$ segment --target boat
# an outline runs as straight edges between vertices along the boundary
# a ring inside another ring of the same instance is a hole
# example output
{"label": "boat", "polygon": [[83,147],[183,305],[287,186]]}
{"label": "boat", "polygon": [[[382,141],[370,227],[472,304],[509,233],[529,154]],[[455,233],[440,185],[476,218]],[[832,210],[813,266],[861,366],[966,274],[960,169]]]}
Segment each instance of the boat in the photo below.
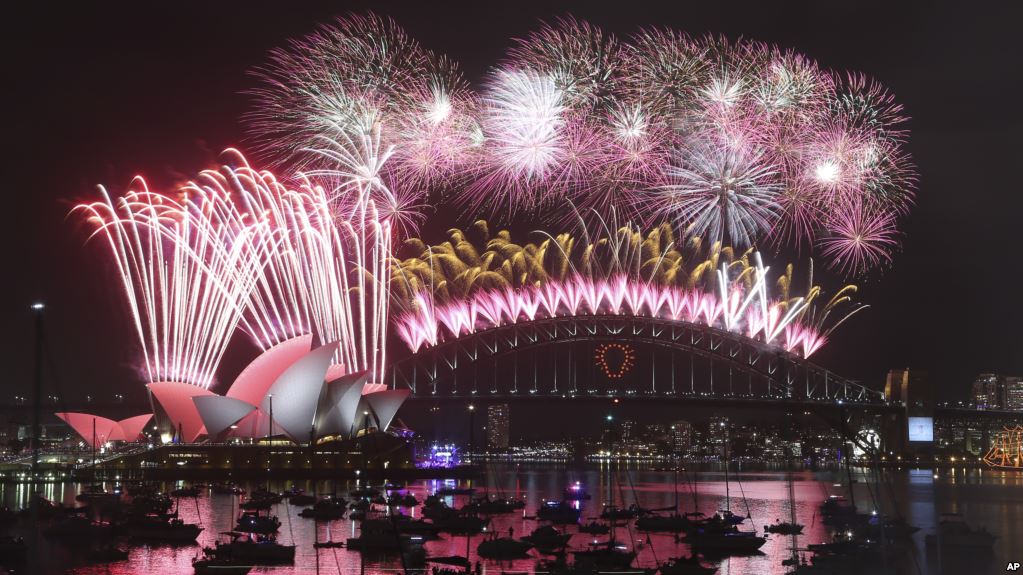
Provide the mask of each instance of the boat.
{"label": "boat", "polygon": [[857,511],[856,506],[847,501],[843,496],[837,495],[831,495],[820,505],[820,513],[825,524],[842,524],[846,522],[857,515]]}
{"label": "boat", "polygon": [[249,496],[250,500],[268,501],[272,503],[280,503],[283,499],[283,495],[263,489],[256,489]]}
{"label": "boat", "polygon": [[485,527],[489,524],[490,519],[477,516],[472,514],[462,513],[458,513],[456,516],[434,519],[433,523],[439,531],[444,531],[452,533],[477,533],[483,531]]}
{"label": "boat", "polygon": [[239,517],[234,531],[249,533],[263,534],[265,535],[275,533],[278,531],[281,524],[279,520],[276,516],[264,516],[258,515],[258,512],[243,512]]}
{"label": "boat", "polygon": [[527,555],[529,550],[533,548],[533,544],[526,541],[521,541],[510,538],[504,538],[496,537],[496,532],[493,536],[485,538],[477,547],[477,552],[479,556],[493,559],[510,559],[522,557]]}
{"label": "boat", "polygon": [[457,567],[458,569],[439,568],[434,566],[430,573],[433,575],[465,575],[470,573],[471,564],[467,558],[461,556],[456,555],[452,556],[438,556],[428,558],[428,562],[443,565]]}
{"label": "boat", "polygon": [[88,555],[87,558],[90,563],[108,563],[127,560],[129,556],[129,551],[111,545],[92,550]]}
{"label": "boat", "polygon": [[165,514],[173,507],[174,503],[170,497],[160,494],[153,494],[149,495],[141,495],[133,496],[128,506],[127,511],[129,515],[160,515]]}
{"label": "boat", "polygon": [[798,523],[786,522],[777,522],[773,524],[764,526],[764,531],[768,533],[772,533],[786,535],[797,535],[802,534],[804,526]]}
{"label": "boat", "polygon": [[297,495],[301,495],[305,493],[304,489],[300,488],[295,485],[293,485],[281,493],[283,498],[289,498]]}
{"label": "boat", "polygon": [[221,533],[230,537],[230,541],[226,542],[220,541],[216,542],[215,547],[205,549],[206,554],[212,558],[231,561],[236,564],[240,563],[257,565],[289,564],[294,562],[295,546],[289,546],[278,544],[275,538],[267,536],[258,536],[254,539],[245,533],[231,531]]}
{"label": "boat", "polygon": [[720,553],[734,552],[739,553],[754,553],[766,542],[766,538],[757,536],[755,532],[741,531],[710,532],[698,530],[687,536],[686,541],[695,549]]}
{"label": "boat", "polygon": [[350,550],[393,552],[404,551],[416,546],[421,546],[423,540],[422,536],[400,534],[396,529],[395,525],[392,521],[385,519],[372,519],[361,522],[359,537],[347,539],[345,546]]}
{"label": "boat", "polygon": [[297,506],[307,506],[312,505],[318,501],[316,497],[312,495],[302,494],[295,494],[288,497],[289,504]]}
{"label": "boat", "polygon": [[181,519],[166,519],[154,516],[149,516],[127,522],[128,535],[132,539],[142,541],[193,542],[204,529],[195,524],[184,523]]}
{"label": "boat", "polygon": [[672,558],[658,568],[658,572],[662,575],[710,575],[716,572],[718,568],[712,567],[704,566],[696,555],[692,555],[687,557]]}
{"label": "boat", "polygon": [[134,482],[130,483],[125,483],[124,490],[126,494],[135,497],[140,496],[155,495],[158,491],[157,487],[152,484],[140,482]]}
{"label": "boat", "polygon": [[531,534],[522,538],[523,541],[530,543],[538,549],[542,551],[560,549],[565,548],[571,538],[571,534],[563,533],[552,526],[542,526],[533,530]]}
{"label": "boat", "polygon": [[192,563],[196,575],[246,575],[252,570],[252,565],[245,564],[231,560],[206,558],[207,559],[201,559],[195,558]]}
{"label": "boat", "polygon": [[630,568],[636,556],[635,551],[629,551],[624,546],[616,544],[613,538],[605,542],[591,544],[589,549],[582,551],[576,551],[572,553],[575,559],[576,568],[592,568],[600,571],[611,570],[620,570]]}
{"label": "boat", "polygon": [[268,510],[272,508],[274,504],[273,500],[265,499],[250,499],[240,503],[239,508],[246,510],[251,510],[255,511],[260,510]]}
{"label": "boat", "polygon": [[109,535],[113,527],[108,523],[94,522],[87,517],[80,515],[71,515],[53,523],[43,530],[44,535],[51,538],[64,537],[68,543],[88,543],[84,539]]}
{"label": "boat", "polygon": [[76,501],[89,503],[101,501],[117,501],[120,497],[120,492],[109,492],[105,491],[102,485],[96,484],[86,485],[83,491],[76,495],[75,499]]}
{"label": "boat", "polygon": [[451,507],[442,501],[432,501],[428,500],[422,511],[424,517],[435,521],[440,519],[444,519],[457,516],[459,511]]}
{"label": "boat", "polygon": [[984,528],[973,528],[968,525],[961,514],[947,513],[940,516],[936,537],[928,535],[928,539],[934,541],[942,548],[952,547],[963,548],[992,548],[997,537],[989,532]]}
{"label": "boat", "polygon": [[538,519],[551,522],[555,524],[570,524],[578,522],[581,511],[569,503],[564,501],[545,501],[537,510],[536,515]]}
{"label": "boat", "polygon": [[606,524],[592,521],[579,527],[579,532],[596,535],[603,535],[609,533],[610,527]]}
{"label": "boat", "polygon": [[498,514],[511,513],[524,508],[526,502],[516,499],[510,499],[502,498],[492,499],[488,496],[484,496],[473,501],[465,507],[473,509],[478,513],[490,515]]}
{"label": "boat", "polygon": [[720,510],[714,515],[726,524],[738,525],[744,522],[748,518],[743,516],[737,515],[729,510]]}
{"label": "boat", "polygon": [[639,516],[641,510],[638,506],[632,505],[627,508],[622,508],[614,506],[605,506],[602,511],[599,519],[610,520],[616,520],[614,521],[632,519]]}
{"label": "boat", "polygon": [[309,507],[299,512],[299,516],[306,518],[311,518],[317,520],[324,521],[340,519],[344,517],[346,510],[346,505],[344,499],[323,499],[315,502],[312,507]]}
{"label": "boat", "polygon": [[199,495],[199,491],[197,487],[193,486],[191,487],[185,487],[172,490],[169,494],[173,497],[196,497]]}
{"label": "boat", "polygon": [[215,484],[211,486],[211,492],[215,494],[220,494],[241,495],[246,493],[245,490],[233,484]]}
{"label": "boat", "polygon": [[435,524],[421,519],[413,519],[404,515],[393,515],[392,519],[401,533],[422,535],[429,538],[436,538],[438,532],[440,531]]}
{"label": "boat", "polygon": [[380,495],[380,491],[378,489],[371,487],[366,487],[353,490],[349,493],[350,497],[355,498],[371,498],[376,497]]}
{"label": "boat", "polygon": [[385,504],[389,507],[396,507],[400,506],[405,507],[414,507],[419,504],[418,498],[417,500],[414,495],[408,493],[403,494],[396,494],[386,499]]}
{"label": "boat", "polygon": [[636,522],[636,528],[641,531],[666,532],[681,532],[687,529],[693,523],[685,516],[674,513],[669,515],[648,514],[638,518]]}
{"label": "boat", "polygon": [[591,496],[581,485],[580,481],[576,481],[573,485],[563,491],[563,500],[570,501],[575,501],[590,500]]}

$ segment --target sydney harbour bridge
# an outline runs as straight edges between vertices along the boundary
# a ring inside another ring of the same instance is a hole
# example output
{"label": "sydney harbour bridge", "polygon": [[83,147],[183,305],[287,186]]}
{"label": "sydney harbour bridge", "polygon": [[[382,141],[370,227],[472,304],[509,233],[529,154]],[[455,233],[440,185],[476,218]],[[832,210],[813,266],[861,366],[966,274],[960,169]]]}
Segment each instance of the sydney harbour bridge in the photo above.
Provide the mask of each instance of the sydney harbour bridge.
{"label": "sydney harbour bridge", "polygon": [[[741,334],[700,324],[635,315],[584,315],[547,318],[499,326],[454,338],[396,360],[387,375],[391,389],[410,389],[412,400],[443,402],[501,402],[609,400],[709,407],[722,411],[745,408],[768,409],[775,413],[800,412],[821,418],[863,449],[877,451],[858,434],[862,426],[880,427],[882,451],[900,451],[906,447],[909,405],[885,396],[884,390],[853,381],[799,355]],[[1021,419],[1020,414],[930,405],[915,406],[912,413],[936,418],[963,417],[970,419]]]}

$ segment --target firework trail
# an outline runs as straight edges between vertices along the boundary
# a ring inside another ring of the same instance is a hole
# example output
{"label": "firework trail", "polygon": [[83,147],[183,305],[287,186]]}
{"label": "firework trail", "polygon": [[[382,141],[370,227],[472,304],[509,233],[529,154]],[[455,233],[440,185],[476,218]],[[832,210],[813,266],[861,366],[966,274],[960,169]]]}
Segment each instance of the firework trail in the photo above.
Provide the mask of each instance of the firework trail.
{"label": "firework trail", "polygon": [[233,333],[242,317],[245,301],[260,271],[265,240],[272,237],[266,221],[256,219],[240,222],[223,219],[217,204],[230,200],[217,193],[193,195],[181,202],[150,192],[142,178],[136,178],[133,190],[115,201],[101,186],[102,201],[77,206],[95,228],[92,237],[103,237],[112,255],[122,284],[142,351],[148,381],[184,382],[207,388],[214,382],[215,372]]}
{"label": "firework trail", "polygon": [[208,387],[234,330],[240,328],[265,350],[299,335],[312,334],[322,343],[341,342],[334,361],[348,372],[368,370],[376,382],[382,381],[389,298],[388,285],[391,226],[376,208],[371,180],[336,172],[330,186],[307,175],[298,175],[292,188],[270,172],[253,169],[241,154],[231,150],[231,165],[205,171],[182,188],[183,204],[149,191],[130,192],[116,202],[103,190],[104,201],[80,206],[107,242],[119,269],[146,360],[150,381],[183,381]]}

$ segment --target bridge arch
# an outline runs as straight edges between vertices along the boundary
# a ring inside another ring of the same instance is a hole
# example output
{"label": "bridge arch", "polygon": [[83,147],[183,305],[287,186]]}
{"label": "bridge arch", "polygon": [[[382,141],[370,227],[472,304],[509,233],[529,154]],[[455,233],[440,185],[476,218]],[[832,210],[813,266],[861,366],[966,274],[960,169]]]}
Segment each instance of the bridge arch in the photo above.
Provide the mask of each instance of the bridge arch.
{"label": "bridge arch", "polygon": [[[707,397],[805,402],[843,402],[863,404],[883,404],[883,394],[838,375],[799,356],[740,334],[698,324],[643,316],[587,315],[546,318],[510,324],[468,334],[419,351],[392,364],[388,382],[394,389],[409,388],[419,398],[437,397],[592,396]],[[595,369],[596,351],[599,344],[613,344],[642,358],[630,373],[618,375],[619,364],[611,377]]]}

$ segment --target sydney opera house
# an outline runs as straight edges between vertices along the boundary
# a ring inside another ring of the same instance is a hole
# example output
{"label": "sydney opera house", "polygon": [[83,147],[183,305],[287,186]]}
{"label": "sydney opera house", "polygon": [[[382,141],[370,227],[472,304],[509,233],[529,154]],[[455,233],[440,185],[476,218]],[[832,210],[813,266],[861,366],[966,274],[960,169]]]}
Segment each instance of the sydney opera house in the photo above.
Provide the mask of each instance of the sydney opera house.
{"label": "sydney opera house", "polygon": [[341,366],[332,364],[338,345],[333,343],[313,348],[313,335],[304,335],[285,341],[263,352],[244,369],[222,396],[200,386],[177,382],[156,382],[148,384],[154,412],[118,421],[83,413],[57,413],[88,443],[96,447],[110,441],[135,441],[153,417],[163,437],[174,443],[222,444],[236,441],[283,437],[297,444],[318,445],[330,442],[352,440],[372,432],[386,432],[402,404],[409,394],[409,390],[389,390],[382,384],[370,383],[368,372],[345,373]]}

